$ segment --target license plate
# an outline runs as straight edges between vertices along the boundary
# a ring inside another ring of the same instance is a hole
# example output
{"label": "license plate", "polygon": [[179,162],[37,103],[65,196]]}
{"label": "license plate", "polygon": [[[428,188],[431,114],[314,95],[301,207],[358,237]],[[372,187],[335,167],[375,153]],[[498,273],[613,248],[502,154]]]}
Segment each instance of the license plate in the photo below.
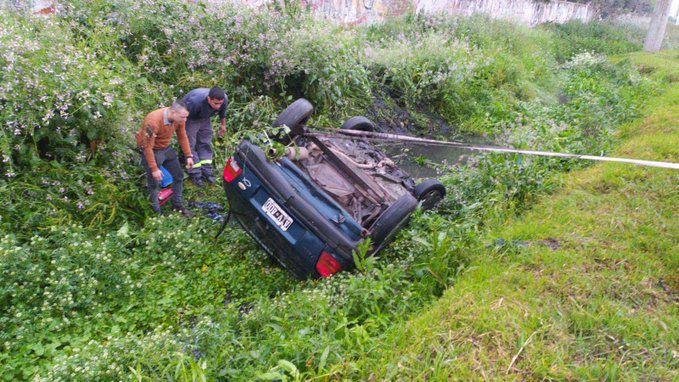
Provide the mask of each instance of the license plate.
{"label": "license plate", "polygon": [[293,222],[293,219],[283,211],[279,205],[272,199],[268,198],[266,202],[262,205],[262,209],[274,222],[278,226],[285,232],[290,227]]}

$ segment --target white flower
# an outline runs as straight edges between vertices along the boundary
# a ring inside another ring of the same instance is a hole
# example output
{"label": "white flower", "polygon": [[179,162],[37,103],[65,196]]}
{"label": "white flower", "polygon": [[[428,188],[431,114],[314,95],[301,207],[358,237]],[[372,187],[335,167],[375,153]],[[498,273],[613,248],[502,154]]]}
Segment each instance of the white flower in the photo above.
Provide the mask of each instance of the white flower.
{"label": "white flower", "polygon": [[113,101],[114,101],[114,97],[112,94],[108,93],[104,96],[104,100],[103,105],[107,107],[111,105],[112,105]]}

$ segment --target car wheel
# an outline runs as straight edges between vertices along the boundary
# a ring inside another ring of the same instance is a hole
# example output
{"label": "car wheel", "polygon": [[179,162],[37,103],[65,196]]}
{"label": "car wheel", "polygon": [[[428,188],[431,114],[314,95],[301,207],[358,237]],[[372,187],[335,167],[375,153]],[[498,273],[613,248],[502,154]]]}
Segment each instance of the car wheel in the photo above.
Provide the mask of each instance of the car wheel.
{"label": "car wheel", "polygon": [[341,127],[342,130],[351,130],[366,131],[371,132],[376,130],[376,126],[372,121],[365,117],[360,116],[356,116],[347,120]]}
{"label": "car wheel", "polygon": [[291,104],[282,112],[278,116],[273,125],[275,127],[286,125],[290,130],[290,134],[283,134],[283,136],[278,136],[277,140],[283,143],[287,143],[297,136],[303,134],[306,123],[313,112],[313,106],[309,101],[303,98],[299,98]]}
{"label": "car wheel", "polygon": [[410,194],[405,194],[399,198],[381,214],[373,224],[371,228],[371,237],[373,242],[374,254],[380,250],[392,240],[398,231],[407,221],[412,212],[417,208],[418,201]]}
{"label": "car wheel", "polygon": [[414,192],[416,199],[421,202],[421,206],[423,210],[430,210],[437,206],[445,196],[446,192],[445,188],[438,180],[432,179],[428,179],[415,186]]}

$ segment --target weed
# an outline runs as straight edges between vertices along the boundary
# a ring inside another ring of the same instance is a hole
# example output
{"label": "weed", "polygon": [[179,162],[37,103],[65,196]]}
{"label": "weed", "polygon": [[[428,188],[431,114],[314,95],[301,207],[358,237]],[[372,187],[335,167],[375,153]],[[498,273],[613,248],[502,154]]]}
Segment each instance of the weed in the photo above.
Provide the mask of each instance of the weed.
{"label": "weed", "polygon": [[[575,38],[547,28],[531,29],[481,18],[463,19],[414,15],[366,27],[344,28],[317,21],[301,10],[265,13],[228,6],[160,0],[71,1],[57,16],[47,19],[0,11],[0,61],[4,66],[0,88],[0,147],[2,154],[0,189],[0,374],[6,379],[66,380],[127,379],[334,379],[360,372],[361,360],[375,353],[395,327],[423,309],[470,271],[470,248],[485,248],[479,237],[484,226],[507,219],[531,205],[539,195],[556,189],[555,173],[580,166],[567,161],[492,155],[471,158],[466,166],[450,169],[443,180],[449,193],[437,214],[419,212],[378,259],[368,256],[368,241],[354,254],[358,270],[325,280],[297,281],[269,262],[259,247],[243,232],[230,226],[214,241],[215,222],[200,217],[189,222],[176,216],[150,217],[132,136],[144,114],[199,86],[221,85],[229,92],[228,137],[215,143],[216,164],[222,163],[241,139],[275,134],[269,127],[277,112],[298,96],[309,98],[317,107],[311,123],[337,127],[341,118],[364,113],[374,94],[397,106],[412,110],[416,124],[423,124],[422,115],[439,115],[462,130],[479,133],[513,145],[581,152],[606,152],[614,143],[619,125],[635,117],[644,98],[676,76],[668,70],[646,79],[624,60],[612,63],[603,54],[628,50],[621,33],[603,41],[596,49],[561,50]],[[430,354],[435,371],[421,375],[444,376],[451,357]],[[572,313],[574,331],[596,333],[596,326]],[[580,46],[589,48],[593,31],[584,26],[566,27],[585,40]],[[194,190],[190,185],[186,193],[224,202],[220,192]],[[596,373],[588,369],[577,375],[618,375],[612,366]],[[519,247],[496,254],[507,259],[522,254]]]}

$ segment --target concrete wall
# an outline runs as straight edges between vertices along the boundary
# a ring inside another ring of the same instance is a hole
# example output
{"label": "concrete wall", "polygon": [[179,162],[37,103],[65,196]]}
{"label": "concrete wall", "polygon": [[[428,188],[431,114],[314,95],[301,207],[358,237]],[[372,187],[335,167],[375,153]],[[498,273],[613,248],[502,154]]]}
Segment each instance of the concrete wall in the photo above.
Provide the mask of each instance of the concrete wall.
{"label": "concrete wall", "polygon": [[619,15],[613,18],[615,21],[627,24],[631,24],[639,27],[646,28],[650,25],[651,16],[647,15],[642,15],[630,13]]}
{"label": "concrete wall", "polygon": [[[421,12],[427,14],[443,13],[468,16],[474,14],[484,14],[494,18],[507,19],[529,25],[534,25],[546,22],[554,22],[561,23],[572,20],[590,21],[594,16],[594,11],[589,5],[556,0],[547,3],[528,0],[301,0],[303,4],[311,9],[318,15],[340,23],[349,24],[359,24],[379,21],[392,16],[398,16],[410,11]],[[17,2],[29,5],[36,12],[43,13],[47,10],[54,11],[57,0],[25,0]],[[284,0],[202,0],[215,3],[226,1],[258,8],[262,7],[271,2],[276,1],[282,4]]]}
{"label": "concrete wall", "polygon": [[318,15],[345,24],[361,24],[379,21],[391,16],[402,15],[410,10],[414,11],[416,8],[412,0],[301,0]]}
{"label": "concrete wall", "polygon": [[461,15],[484,14],[495,18],[508,19],[529,25],[534,25],[547,22],[563,23],[572,20],[590,21],[594,16],[594,10],[587,4],[572,3],[566,1],[536,2],[529,0],[413,0],[417,3],[416,10],[426,13],[436,13],[440,12]]}
{"label": "concrete wall", "polygon": [[[546,22],[554,22],[561,23],[575,19],[589,22],[594,16],[594,11],[590,5],[554,0],[548,3],[525,0],[301,0],[303,4],[310,8],[318,15],[345,24],[359,24],[379,21],[392,16],[398,16],[410,11],[422,12],[426,14],[444,13],[454,15],[461,15],[484,14],[494,18],[508,19],[529,25],[534,25]],[[239,4],[246,4],[253,7],[260,7],[269,2],[276,1],[282,4],[282,0],[224,0]],[[206,0],[210,2],[218,2],[221,0]]]}

